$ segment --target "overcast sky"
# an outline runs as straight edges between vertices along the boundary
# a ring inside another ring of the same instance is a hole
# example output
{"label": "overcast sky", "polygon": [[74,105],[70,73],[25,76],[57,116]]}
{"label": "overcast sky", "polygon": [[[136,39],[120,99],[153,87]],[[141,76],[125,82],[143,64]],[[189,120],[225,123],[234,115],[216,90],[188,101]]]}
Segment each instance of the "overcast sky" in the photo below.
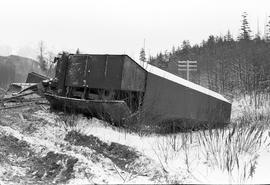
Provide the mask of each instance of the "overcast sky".
{"label": "overcast sky", "polygon": [[136,59],[145,40],[146,53],[154,55],[160,51],[171,50],[172,46],[179,46],[183,40],[190,40],[191,44],[199,44],[202,40],[207,38],[210,34],[217,35],[225,35],[228,29],[234,34],[234,36],[238,35],[241,23],[241,15],[245,10],[249,13],[248,17],[253,33],[257,31],[257,24],[263,34],[266,16],[270,15],[270,0],[0,0],[0,55],[13,53],[22,55],[35,57],[35,51],[40,40],[44,41],[48,49],[57,52],[64,50],[74,52],[78,47],[82,51],[88,53],[125,53]]}

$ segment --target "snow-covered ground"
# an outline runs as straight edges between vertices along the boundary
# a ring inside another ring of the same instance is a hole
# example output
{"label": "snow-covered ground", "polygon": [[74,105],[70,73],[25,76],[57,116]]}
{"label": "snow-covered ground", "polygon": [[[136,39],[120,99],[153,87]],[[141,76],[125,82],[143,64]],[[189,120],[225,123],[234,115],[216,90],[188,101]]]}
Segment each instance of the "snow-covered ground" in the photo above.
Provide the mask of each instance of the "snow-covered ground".
{"label": "snow-covered ground", "polygon": [[[268,107],[270,102],[266,100],[255,108],[253,98],[245,97],[233,102],[232,119],[236,124],[225,129],[220,129],[163,135],[152,134],[148,135],[142,135],[138,133],[131,133],[94,118],[89,119],[81,115],[67,116],[60,113],[52,113],[45,109],[37,106],[0,111],[0,185],[5,184],[82,184],[105,183],[201,183],[253,183],[266,184],[270,183],[267,170],[270,163],[270,135],[268,117]],[[251,115],[252,119],[246,117]],[[247,120],[248,124],[243,126]]]}
{"label": "snow-covered ground", "polygon": [[[85,135],[93,135],[107,142],[115,142],[132,147],[141,152],[148,157],[161,164],[164,168],[171,181],[189,183],[269,183],[268,173],[266,169],[270,164],[270,153],[268,144],[270,143],[270,139],[269,130],[261,131],[263,134],[258,140],[261,144],[257,144],[256,153],[250,153],[251,151],[244,152],[239,155],[239,169],[235,163],[231,174],[229,173],[225,169],[215,165],[214,159],[207,159],[207,150],[209,149],[201,144],[197,141],[202,139],[203,131],[201,131],[190,133],[182,133],[163,136],[154,135],[146,136],[139,136],[139,135],[116,130],[105,126],[106,124],[94,119],[90,120],[82,117],[78,119],[78,127],[72,128]],[[225,148],[223,152],[217,149],[219,148],[226,147],[222,139],[227,138],[230,130],[220,131],[217,132],[227,136],[217,138],[217,135],[213,134],[210,147],[217,147],[216,156],[221,155],[218,159],[225,158]],[[248,177],[248,176],[253,164],[255,171],[252,177]],[[237,142],[237,138],[241,136],[239,134],[235,135],[234,142]],[[254,137],[257,132],[254,131],[250,137]],[[250,143],[256,145],[255,141]],[[209,134],[206,130],[205,134]],[[213,160],[212,164],[209,160]],[[214,141],[218,138],[217,142]],[[231,148],[233,151],[235,148]]]}
{"label": "snow-covered ground", "polygon": [[61,121],[59,115],[43,110],[36,110],[30,113],[29,108],[10,111],[1,112],[0,131],[0,156],[4,156],[4,160],[0,160],[1,165],[0,170],[0,179],[2,184],[49,184],[53,183],[70,184],[117,183],[165,183],[166,179],[162,176],[160,164],[152,160],[133,148],[116,143],[103,141],[98,138],[93,136],[90,137],[75,133]]}

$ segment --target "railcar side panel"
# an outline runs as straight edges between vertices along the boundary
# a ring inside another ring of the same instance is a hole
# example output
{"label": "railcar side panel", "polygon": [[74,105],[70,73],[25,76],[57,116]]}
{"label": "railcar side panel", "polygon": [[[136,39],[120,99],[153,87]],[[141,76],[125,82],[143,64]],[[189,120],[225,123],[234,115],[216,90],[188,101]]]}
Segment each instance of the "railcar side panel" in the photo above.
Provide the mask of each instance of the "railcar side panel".
{"label": "railcar side panel", "polygon": [[143,108],[146,114],[146,120],[152,121],[150,120],[160,121],[167,120],[179,119],[183,118],[203,121],[224,122],[228,122],[230,117],[230,104],[215,98],[208,95],[189,88],[166,79],[151,73],[148,73],[146,89],[144,100]]}
{"label": "railcar side panel", "polygon": [[131,59],[129,57],[125,56],[124,60],[122,76],[121,90],[134,91],[139,91],[144,92],[145,90],[145,85],[147,72],[144,69]]}
{"label": "railcar side panel", "polygon": [[65,86],[76,87],[83,87],[85,78],[85,73],[86,61],[87,57],[85,56],[80,57],[72,56],[68,62],[67,65],[65,80]]}
{"label": "railcar side panel", "polygon": [[86,86],[90,88],[111,89],[121,89],[122,72],[123,64],[123,60],[121,56],[113,55],[75,55],[71,57],[68,63],[66,79],[65,86],[78,87],[82,87]]}

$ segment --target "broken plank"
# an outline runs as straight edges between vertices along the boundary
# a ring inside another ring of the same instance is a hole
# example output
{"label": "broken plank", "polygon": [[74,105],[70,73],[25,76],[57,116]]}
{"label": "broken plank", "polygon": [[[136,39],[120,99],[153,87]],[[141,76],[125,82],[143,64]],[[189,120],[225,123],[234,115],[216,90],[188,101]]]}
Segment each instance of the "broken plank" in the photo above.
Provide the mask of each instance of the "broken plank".
{"label": "broken plank", "polygon": [[13,96],[6,98],[1,99],[2,103],[4,101],[7,101],[19,98],[25,96],[30,95],[35,93],[36,92],[33,92],[24,94],[21,95]]}

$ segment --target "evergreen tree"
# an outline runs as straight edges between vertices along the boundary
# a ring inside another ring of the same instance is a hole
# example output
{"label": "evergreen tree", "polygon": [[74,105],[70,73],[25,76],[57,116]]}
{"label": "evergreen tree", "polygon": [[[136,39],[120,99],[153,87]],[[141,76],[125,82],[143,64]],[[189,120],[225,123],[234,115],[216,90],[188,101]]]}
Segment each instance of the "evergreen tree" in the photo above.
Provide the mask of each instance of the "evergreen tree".
{"label": "evergreen tree", "polygon": [[164,55],[160,52],[157,56],[156,58],[157,60],[157,66],[162,69],[165,69],[167,67],[166,64]]}
{"label": "evergreen tree", "polygon": [[145,62],[146,62],[146,56],[144,48],[142,48],[140,52],[140,61]]}
{"label": "evergreen tree", "polygon": [[226,36],[224,37],[225,41],[230,41],[228,42],[233,41],[233,37],[230,31],[231,30],[228,30]]}
{"label": "evergreen tree", "polygon": [[268,18],[268,22],[266,26],[265,40],[268,42],[270,42],[270,15]]}
{"label": "evergreen tree", "polygon": [[191,46],[189,40],[185,40],[183,41],[181,46],[182,50],[187,50],[191,48]]}
{"label": "evergreen tree", "polygon": [[[269,81],[270,77],[270,44],[261,38],[259,34],[256,38],[251,38],[251,33],[247,19],[247,14],[244,12],[243,17],[241,31],[241,35],[239,35],[237,40],[233,40],[233,35],[228,31],[224,37],[210,35],[207,40],[203,40],[201,44],[191,46],[188,41],[184,41],[180,46],[173,47],[173,49],[169,52],[158,53],[155,57],[149,56],[150,63],[169,72],[174,73],[174,69],[165,65],[171,62],[175,62],[185,60],[194,60],[198,62],[198,71],[193,73],[193,81],[215,91],[230,95],[241,92],[250,93],[253,91],[264,90],[269,87],[269,83],[265,84],[260,82]],[[268,41],[270,41],[270,20],[267,25],[268,37]]]}
{"label": "evergreen tree", "polygon": [[149,64],[154,65],[155,65],[155,58],[153,56],[149,56]]}
{"label": "evergreen tree", "polygon": [[190,60],[191,46],[189,41],[188,40],[184,40],[182,43],[180,52],[179,53],[179,60]]}
{"label": "evergreen tree", "polygon": [[247,18],[247,14],[248,16],[247,12],[244,12],[242,15],[242,19],[241,32],[239,36],[239,40],[250,40],[251,38],[251,31]]}

